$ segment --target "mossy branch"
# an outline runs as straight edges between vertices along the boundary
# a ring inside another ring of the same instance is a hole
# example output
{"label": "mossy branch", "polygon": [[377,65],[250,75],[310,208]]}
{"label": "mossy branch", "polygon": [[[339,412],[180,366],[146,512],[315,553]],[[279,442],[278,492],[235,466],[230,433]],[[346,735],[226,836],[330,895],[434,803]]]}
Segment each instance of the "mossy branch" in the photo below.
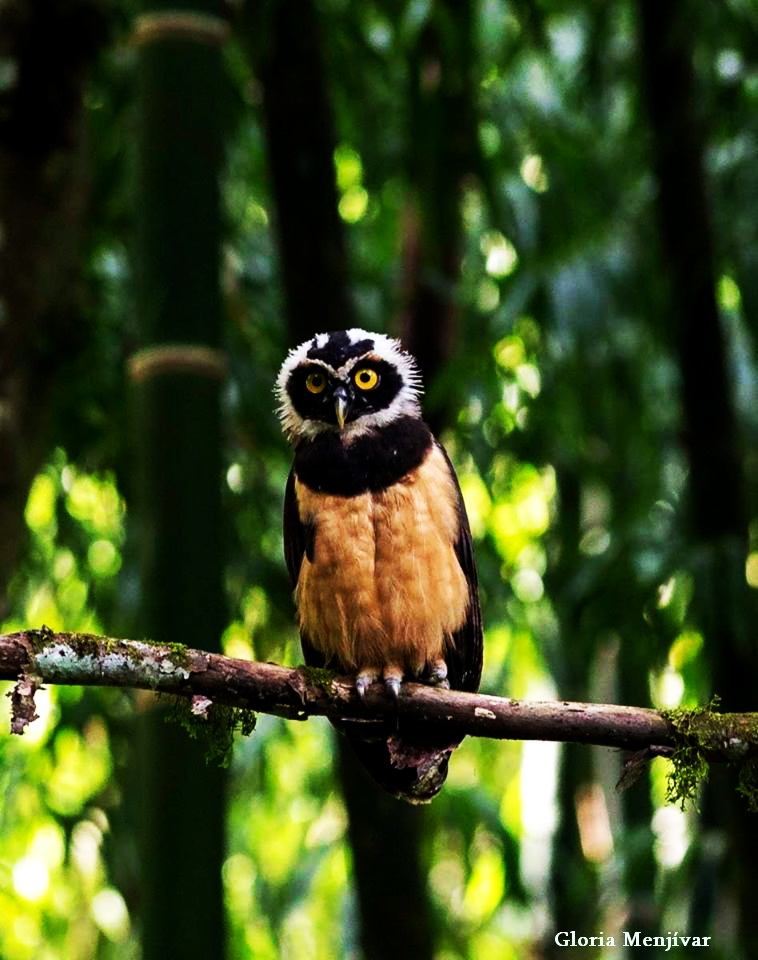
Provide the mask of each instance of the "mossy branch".
{"label": "mossy branch", "polygon": [[268,663],[249,662],[185,647],[75,633],[57,633],[45,628],[0,635],[0,679],[17,681],[11,693],[11,732],[21,733],[34,718],[34,693],[43,684],[128,687],[175,695],[190,700],[192,712],[202,719],[214,705],[302,720],[314,715],[398,726],[423,724],[443,727],[452,737],[465,735],[500,739],[569,741],[617,748],[632,752],[624,780],[630,781],[643,763],[655,756],[671,757],[675,762],[671,799],[684,802],[694,795],[696,784],[713,761],[739,762],[749,771],[758,760],[758,714],[719,714],[711,709],[661,712],[647,708],[562,701],[522,701],[509,698],[444,690],[413,683],[404,684],[396,703],[380,683],[370,688],[363,700],[357,695],[351,678],[304,667],[290,668]]}

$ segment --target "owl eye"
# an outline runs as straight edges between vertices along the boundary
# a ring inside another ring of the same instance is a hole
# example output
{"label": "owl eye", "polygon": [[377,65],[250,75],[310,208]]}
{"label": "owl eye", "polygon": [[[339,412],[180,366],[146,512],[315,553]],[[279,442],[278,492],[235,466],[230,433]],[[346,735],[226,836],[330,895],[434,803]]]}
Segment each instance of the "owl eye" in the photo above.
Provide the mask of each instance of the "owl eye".
{"label": "owl eye", "polygon": [[379,374],[374,370],[370,368],[362,368],[355,373],[353,378],[356,385],[359,389],[367,391],[376,387],[379,382]]}
{"label": "owl eye", "polygon": [[309,392],[313,394],[319,394],[325,389],[327,381],[325,375],[320,372],[311,372],[306,378],[306,387]]}

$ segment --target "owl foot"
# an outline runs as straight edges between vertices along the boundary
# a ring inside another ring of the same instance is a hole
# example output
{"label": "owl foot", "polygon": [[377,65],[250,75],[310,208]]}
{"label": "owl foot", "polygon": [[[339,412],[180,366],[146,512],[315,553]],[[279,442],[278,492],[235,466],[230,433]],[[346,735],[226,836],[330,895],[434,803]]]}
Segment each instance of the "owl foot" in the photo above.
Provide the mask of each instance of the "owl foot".
{"label": "owl foot", "polygon": [[446,689],[450,689],[448,677],[448,670],[447,665],[444,659],[438,658],[427,665],[427,670],[428,684]]}
{"label": "owl foot", "polygon": [[388,692],[394,700],[398,699],[403,677],[403,669],[394,665],[388,665],[382,669],[371,667],[364,667],[358,673],[355,684],[358,695],[363,698],[367,690],[372,683],[382,680]]}
{"label": "owl foot", "polygon": [[355,684],[358,695],[363,699],[368,688],[376,681],[380,678],[381,673],[379,669],[371,667],[370,668],[364,667],[358,672]]}
{"label": "owl foot", "polygon": [[450,689],[450,684],[448,678],[448,669],[445,660],[441,658],[419,664],[413,671],[414,679],[420,683],[445,689]]}
{"label": "owl foot", "polygon": [[397,700],[399,696],[403,676],[403,672],[402,668],[395,666],[386,666],[383,671],[383,678],[385,686],[393,699]]}

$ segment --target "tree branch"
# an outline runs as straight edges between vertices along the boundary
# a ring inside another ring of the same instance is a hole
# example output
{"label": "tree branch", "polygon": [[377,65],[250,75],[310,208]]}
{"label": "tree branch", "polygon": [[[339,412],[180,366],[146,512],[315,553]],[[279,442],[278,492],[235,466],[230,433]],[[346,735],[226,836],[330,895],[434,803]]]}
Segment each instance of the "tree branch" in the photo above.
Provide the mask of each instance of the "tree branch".
{"label": "tree branch", "polygon": [[650,755],[671,755],[677,747],[697,745],[710,761],[743,761],[758,754],[758,714],[719,714],[705,709],[686,713],[686,727],[678,717],[647,708],[559,701],[531,702],[487,695],[444,690],[413,683],[404,684],[396,704],[380,683],[370,688],[363,700],[357,694],[351,678],[305,667],[289,668],[274,664],[245,661],[175,645],[164,645],[76,633],[57,633],[45,628],[0,635],[0,679],[17,681],[12,697],[11,731],[19,734],[34,717],[33,693],[43,684],[129,687],[176,695],[193,700],[193,711],[201,716],[212,703],[302,720],[314,715],[371,722],[384,720],[394,726],[420,723],[443,727],[454,737],[466,735],[503,739],[567,741],[614,747]]}

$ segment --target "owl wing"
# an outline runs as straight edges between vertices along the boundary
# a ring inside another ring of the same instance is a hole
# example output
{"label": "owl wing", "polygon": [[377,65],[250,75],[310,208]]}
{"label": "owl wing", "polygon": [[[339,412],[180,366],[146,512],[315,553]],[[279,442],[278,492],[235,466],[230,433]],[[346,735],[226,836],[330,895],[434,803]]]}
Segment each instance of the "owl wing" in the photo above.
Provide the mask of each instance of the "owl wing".
{"label": "owl wing", "polygon": [[454,549],[468,586],[469,602],[466,620],[453,635],[453,643],[445,658],[448,668],[448,676],[451,688],[466,691],[478,691],[482,671],[483,653],[482,623],[478,592],[478,582],[471,531],[459,483],[451,462],[444,448],[438,444],[450,471],[457,494],[458,535],[454,545]]}
{"label": "owl wing", "polygon": [[289,473],[285,489],[283,512],[283,541],[285,561],[293,591],[296,587],[302,563],[306,550],[306,529],[300,518],[295,487],[295,472],[293,467]]}
{"label": "owl wing", "polygon": [[[295,486],[295,473],[294,468],[290,470],[285,489],[283,512],[283,536],[285,561],[293,591],[296,588],[304,556],[313,559],[314,527],[301,521]],[[309,667],[325,667],[325,659],[312,645],[305,634],[301,630],[301,644],[305,662]]]}

